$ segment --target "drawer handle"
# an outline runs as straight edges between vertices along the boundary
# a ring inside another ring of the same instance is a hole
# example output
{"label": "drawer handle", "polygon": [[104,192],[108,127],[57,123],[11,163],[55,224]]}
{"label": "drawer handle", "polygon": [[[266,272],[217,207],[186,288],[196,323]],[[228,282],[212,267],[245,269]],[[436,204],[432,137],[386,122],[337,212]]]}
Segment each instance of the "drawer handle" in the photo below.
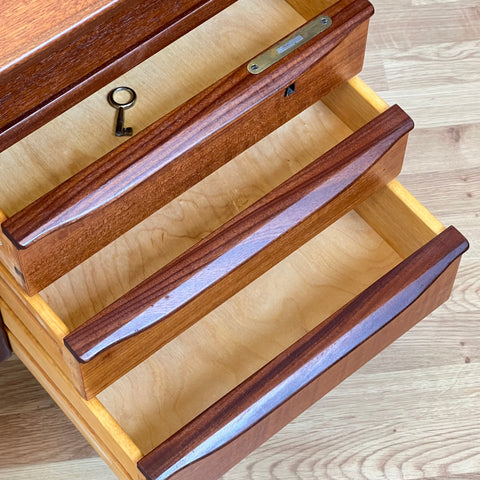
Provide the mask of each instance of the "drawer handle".
{"label": "drawer handle", "polygon": [[[29,295],[36,293],[239,154],[322,97],[332,89],[358,73],[362,66],[369,17],[374,13],[369,0],[341,0],[324,12],[332,19],[332,26],[285,57],[261,75],[250,75],[245,64],[63,183],[4,222],[1,227],[14,257],[13,261],[21,275],[11,272]],[[295,82],[295,94],[285,97],[285,88]]]}
{"label": "drawer handle", "polygon": [[394,106],[363,127],[194,246],[67,336],[64,340],[66,346],[85,372],[101,368],[100,385],[90,387],[95,393],[157,350],[251,282],[398,175],[401,169],[408,132],[413,128],[413,122],[400,107]]}
{"label": "drawer handle", "polygon": [[12,352],[10,344],[7,335],[3,321],[2,315],[0,310],[0,362],[6,360],[11,356]]}
{"label": "drawer handle", "polygon": [[456,229],[450,227],[413,254],[350,302],[205,411],[137,463],[140,470],[148,480],[190,480],[207,477],[212,480],[219,477],[315,402],[448,298],[454,281],[459,256],[468,249],[468,243]]}

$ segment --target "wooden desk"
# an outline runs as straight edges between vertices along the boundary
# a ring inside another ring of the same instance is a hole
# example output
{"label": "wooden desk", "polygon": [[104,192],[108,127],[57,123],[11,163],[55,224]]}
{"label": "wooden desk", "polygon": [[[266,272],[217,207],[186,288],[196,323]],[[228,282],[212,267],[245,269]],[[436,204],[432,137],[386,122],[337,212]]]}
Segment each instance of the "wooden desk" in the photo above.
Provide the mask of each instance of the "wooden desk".
{"label": "wooden desk", "polygon": [[[363,79],[390,103],[399,102],[416,121],[416,129],[411,136],[401,180],[446,226],[453,223],[470,239],[471,249],[463,258],[452,299],[282,431],[225,476],[227,480],[308,479],[476,480],[480,478],[480,301],[478,293],[478,273],[480,266],[480,155],[480,70],[478,66],[478,51],[480,16],[477,0],[453,1],[449,2],[374,0],[376,15],[372,21]],[[0,479],[26,480],[33,478],[40,480],[72,479],[113,480],[114,476],[20,363],[13,359],[0,366]]]}

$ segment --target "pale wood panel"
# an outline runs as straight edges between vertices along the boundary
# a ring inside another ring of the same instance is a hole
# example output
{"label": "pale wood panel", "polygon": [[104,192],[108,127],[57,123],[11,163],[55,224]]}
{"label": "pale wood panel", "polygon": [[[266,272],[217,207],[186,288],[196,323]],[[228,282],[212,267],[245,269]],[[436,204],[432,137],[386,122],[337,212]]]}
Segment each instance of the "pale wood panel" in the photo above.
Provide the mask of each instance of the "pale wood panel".
{"label": "pale wood panel", "polygon": [[[39,409],[47,409],[54,406],[54,402],[38,384],[32,380],[31,374],[27,370],[16,357],[12,356],[9,360],[0,364],[0,389],[1,393],[0,412],[0,416],[28,414]],[[20,395],[21,401],[18,400]]]}
{"label": "pale wood panel", "polygon": [[449,171],[460,171],[468,169],[478,169],[479,161],[478,145],[480,145],[480,123],[462,125],[452,124],[448,126],[435,128],[414,129],[409,136],[409,141],[404,169],[407,175],[413,174],[415,175],[432,172],[443,175],[447,175]]}
{"label": "pale wood panel", "polygon": [[[422,182],[419,181],[417,174],[402,174],[402,181],[411,188],[415,188],[417,196],[430,210],[435,212],[446,224],[461,225],[465,234],[469,236],[471,247],[469,258],[480,258],[480,224],[479,220],[480,212],[480,168],[456,169],[447,173],[421,173]],[[431,192],[430,185],[438,185],[438,188]],[[446,198],[452,201],[445,202]]]}
{"label": "pale wood panel", "polygon": [[[451,479],[473,480],[477,475],[480,462],[480,409],[478,405],[478,379],[480,372],[480,364],[456,365],[366,375],[360,372],[348,379],[226,475],[225,480],[284,478],[299,478],[303,480],[386,479],[396,480]],[[371,363],[382,363],[382,353]],[[301,439],[300,445],[294,438]]]}
{"label": "pale wood panel", "polygon": [[98,458],[83,459],[60,462],[42,463],[36,464],[26,467],[18,467],[2,469],[0,472],[0,479],[11,480],[22,480],[26,479],[45,480],[64,480],[67,478],[73,479],[94,480],[114,480],[117,478],[109,468]]}
{"label": "pale wood panel", "polygon": [[333,4],[336,0],[286,0],[289,4],[293,6],[302,16],[309,20],[314,17]]}
{"label": "pale wood panel", "polygon": [[444,85],[419,86],[415,88],[407,88],[383,91],[379,92],[388,103],[399,103],[414,119],[418,128],[444,127],[450,125],[459,125],[477,123],[480,106],[480,98],[478,94],[480,87],[480,82],[472,82],[454,86],[453,89],[457,90],[453,96],[452,91],[452,86],[448,84]]}
{"label": "pale wood panel", "polygon": [[444,226],[395,179],[381,190],[373,195],[355,209],[404,259],[444,230]]}
{"label": "pale wood panel", "polygon": [[136,478],[138,473],[136,463],[141,457],[141,452],[96,398],[88,402],[83,399],[53,361],[45,353],[49,351],[43,345],[39,344],[10,309],[2,304],[2,313],[12,349],[27,367],[32,372],[55,401],[88,440],[93,447],[107,459],[109,464],[123,472],[130,472],[129,478]]}
{"label": "pale wood panel", "polygon": [[[384,0],[375,2],[376,14],[372,20],[367,49],[367,63],[363,78],[368,82],[390,103],[398,102],[413,116],[418,128],[473,124],[478,122],[480,70],[479,66],[480,16],[478,1],[408,0],[396,1]],[[376,60],[381,54],[387,88],[383,79],[376,76],[378,64],[372,69],[369,60],[370,51],[374,53]]]}
{"label": "pale wood panel", "polygon": [[[384,62],[385,73],[388,80],[388,88],[394,90],[411,87],[411,77],[415,77],[415,83],[417,88],[431,87],[433,85],[451,85],[476,82],[480,81],[480,39],[470,41],[415,45],[407,49],[386,49],[382,54],[383,58],[388,58],[388,62]],[[435,79],[431,75],[432,70],[436,72]]]}
{"label": "pale wood panel", "polygon": [[[81,435],[67,417],[59,415],[56,408],[38,409],[34,412],[30,412],[27,418],[24,414],[15,414],[2,416],[2,434],[0,438],[1,466],[3,468],[40,463],[57,462],[72,459],[91,458],[95,453],[89,445],[81,441]],[[17,402],[21,396],[23,392],[19,391],[17,395]]]}
{"label": "pale wood panel", "polygon": [[[478,41],[480,32],[480,14],[477,0],[460,0],[438,3],[433,0],[428,4],[422,4],[413,5],[412,0],[378,0],[373,2],[376,9],[375,19],[371,22],[376,24],[370,35],[370,42],[371,48],[381,48],[382,52],[389,48],[406,49],[422,45],[436,45],[448,42]],[[388,64],[388,58],[385,53],[384,58]]]}
{"label": "pale wood panel", "polygon": [[[21,343],[12,332],[8,332],[12,349],[29,370],[33,373],[50,395],[88,441],[102,457],[120,480],[141,480],[143,476],[139,474],[136,465],[140,454],[134,445],[128,445],[130,452],[125,451],[125,434],[117,427],[117,435],[112,435],[113,429],[108,432],[110,440],[105,443],[99,433],[99,428],[104,428],[101,408],[97,400],[93,400],[90,405],[83,403],[81,397],[75,392],[76,399],[73,403],[66,397],[73,388],[70,384],[65,387],[65,380],[58,376],[60,372],[52,365],[51,371],[45,371],[35,360],[39,354],[23,338]],[[95,415],[94,419],[88,418],[95,410]],[[126,454],[131,458],[125,459]],[[108,416],[105,412],[103,417]],[[119,441],[115,443],[114,438]],[[131,461],[133,456],[135,460]],[[26,336],[30,335],[25,332]]]}

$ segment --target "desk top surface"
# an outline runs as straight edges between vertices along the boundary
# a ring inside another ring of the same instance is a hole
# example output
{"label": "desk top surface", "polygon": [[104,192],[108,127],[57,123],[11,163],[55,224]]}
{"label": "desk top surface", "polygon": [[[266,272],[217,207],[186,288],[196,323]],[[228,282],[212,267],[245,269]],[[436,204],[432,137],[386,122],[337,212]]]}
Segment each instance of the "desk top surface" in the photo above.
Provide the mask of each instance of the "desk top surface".
{"label": "desk top surface", "polygon": [[66,2],[58,0],[3,0],[0,12],[0,72],[22,59],[32,54],[47,44],[76,27],[80,26],[84,21],[96,15],[119,2],[119,0],[70,0]]}

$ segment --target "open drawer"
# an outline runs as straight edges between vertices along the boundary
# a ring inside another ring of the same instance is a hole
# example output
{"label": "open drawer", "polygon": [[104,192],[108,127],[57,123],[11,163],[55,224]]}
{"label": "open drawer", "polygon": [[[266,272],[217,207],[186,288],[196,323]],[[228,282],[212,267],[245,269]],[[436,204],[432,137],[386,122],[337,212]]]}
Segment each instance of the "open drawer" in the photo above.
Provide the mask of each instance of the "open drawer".
{"label": "open drawer", "polygon": [[[86,394],[84,378],[75,377],[63,339],[163,266],[366,124],[387,110],[387,105],[357,78],[339,87],[59,279],[33,297],[26,295],[6,268],[0,266],[0,307],[13,350],[17,353],[120,478],[215,479],[448,298],[459,261],[468,244],[457,231],[445,228],[394,180],[352,203],[355,207],[281,261],[87,402],[76,390]],[[1,154],[2,202],[0,206],[9,216],[109,150],[117,139],[109,137],[112,111],[96,107],[111,85]],[[271,44],[304,22],[287,2],[259,2],[242,0],[220,14],[229,20],[226,32],[241,28],[246,50],[232,40],[232,52],[241,56],[233,63],[240,64],[257,53],[257,36],[267,16],[275,26],[264,46]],[[176,69],[170,84],[164,78],[164,90],[149,93],[158,101],[127,113],[132,124],[143,127],[198,91],[199,85],[213,82],[201,49],[199,75],[181,77]],[[154,58],[117,82],[139,86],[146,82],[158,68]],[[103,115],[89,127],[106,134],[75,138],[77,127],[85,122],[90,110]],[[180,57],[171,51],[183,42],[186,49],[192,48],[190,34],[158,54],[164,65]],[[291,2],[306,16],[317,14],[313,2]],[[206,35],[212,24],[217,28],[218,17],[196,30]],[[256,8],[271,8],[267,14],[251,18],[250,13]]]}
{"label": "open drawer", "polygon": [[[123,260],[133,261],[139,245],[130,239],[119,239],[109,252],[102,251],[37,296],[27,297],[3,268],[1,286],[2,312],[12,347],[120,478],[216,478],[224,472],[448,298],[454,280],[460,256],[468,246],[464,238],[453,229],[446,229],[394,180],[307,243],[88,402],[83,399],[62,371],[57,347],[66,333],[68,321],[83,314],[85,318],[109,303],[108,293],[123,286],[116,283]],[[386,110],[386,105],[357,78],[343,85],[306,112],[298,131],[289,123],[277,132],[276,149],[265,147],[268,138],[259,144],[264,162],[256,165],[268,171],[272,161],[283,155],[296,164],[287,164],[287,175],[316,156],[322,138],[334,132],[342,136]],[[231,183],[223,186],[225,192],[250,194],[243,201],[249,204],[270,178],[265,172],[259,174],[262,180],[235,188],[232,183],[246,179],[226,170],[204,181],[217,181],[218,188],[208,201],[218,201],[225,176]],[[186,226],[185,215],[166,208],[158,213],[161,225],[192,229],[196,221],[202,237],[208,215],[199,219],[192,213]],[[202,183],[177,200],[185,209],[195,197],[204,200],[211,190]],[[165,240],[165,231],[141,225],[135,233],[145,235],[149,246],[157,244],[156,234]],[[280,134],[306,139],[306,143],[281,149]],[[218,206],[210,202],[211,222],[218,222]],[[141,275],[147,277],[145,254],[141,252]],[[129,258],[121,252],[121,242],[132,249]],[[186,234],[182,233],[169,238],[171,246]],[[252,149],[236,160],[249,161]],[[233,205],[223,215],[229,217],[237,206]],[[194,243],[197,236],[190,233],[189,243]],[[275,164],[280,176],[282,161]]]}
{"label": "open drawer", "polygon": [[[350,212],[289,257],[90,401],[84,401],[45,350],[24,327],[35,318],[23,310],[21,320],[2,302],[1,309],[13,349],[75,423],[120,478],[176,479],[217,478],[277,431],[447,299],[452,287],[460,256],[469,245],[456,230],[450,228],[436,236],[431,230],[439,227],[422,209],[395,181],[357,209],[386,237],[378,234],[358,213]],[[405,252],[429,236],[434,239],[402,261]],[[35,297],[31,302],[42,309],[37,313],[47,322],[46,305]],[[400,229],[412,241],[408,244],[401,239]],[[379,205],[389,205],[386,210],[379,210]],[[392,246],[401,242],[398,251]]]}
{"label": "open drawer", "polygon": [[0,106],[2,113],[0,120],[0,151],[5,149],[80,101],[107,83],[225,8],[236,0],[86,0],[82,2],[37,2],[33,5],[19,5],[14,2],[4,5],[2,21],[2,51],[0,55]]}

